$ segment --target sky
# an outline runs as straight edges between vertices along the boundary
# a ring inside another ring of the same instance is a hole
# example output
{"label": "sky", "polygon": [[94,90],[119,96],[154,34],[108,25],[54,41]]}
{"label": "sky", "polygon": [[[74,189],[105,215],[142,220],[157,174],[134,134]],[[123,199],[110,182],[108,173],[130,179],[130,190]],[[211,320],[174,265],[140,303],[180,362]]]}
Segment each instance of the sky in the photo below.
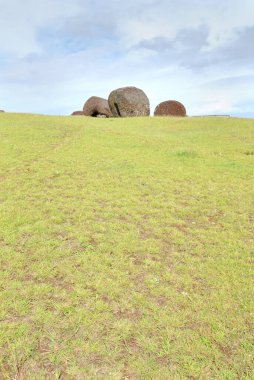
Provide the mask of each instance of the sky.
{"label": "sky", "polygon": [[130,0],[126,1],[108,0],[0,0],[0,109],[10,112],[23,112],[62,115],[67,115],[76,110],[81,110],[85,101],[91,96],[100,96],[106,98],[113,89],[126,86],[135,86],[142,89],[149,96],[152,115],[157,104],[163,101],[173,99],[180,101],[185,105],[188,115],[228,114],[243,117],[254,117],[254,0]]}

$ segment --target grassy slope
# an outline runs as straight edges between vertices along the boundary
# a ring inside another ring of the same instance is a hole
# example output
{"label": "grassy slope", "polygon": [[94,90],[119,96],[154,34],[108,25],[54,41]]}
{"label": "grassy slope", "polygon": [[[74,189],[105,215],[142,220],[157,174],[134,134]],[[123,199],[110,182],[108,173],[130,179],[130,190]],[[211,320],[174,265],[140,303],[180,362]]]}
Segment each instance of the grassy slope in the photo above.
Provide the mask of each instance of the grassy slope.
{"label": "grassy slope", "polygon": [[54,117],[2,114],[0,118],[0,355],[0,379],[253,379],[253,281],[253,237],[254,120],[222,119],[166,119],[156,118],[120,119],[98,119],[79,117]]}

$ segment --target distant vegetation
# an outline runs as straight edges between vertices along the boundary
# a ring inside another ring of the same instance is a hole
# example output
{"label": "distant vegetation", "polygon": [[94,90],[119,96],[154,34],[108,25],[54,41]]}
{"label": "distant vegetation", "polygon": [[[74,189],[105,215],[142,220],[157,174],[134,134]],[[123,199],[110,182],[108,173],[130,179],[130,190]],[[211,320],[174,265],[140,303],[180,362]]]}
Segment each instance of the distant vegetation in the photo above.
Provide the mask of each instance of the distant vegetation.
{"label": "distant vegetation", "polygon": [[254,378],[253,363],[253,241],[254,120],[203,118],[125,118],[53,117],[2,113],[0,117],[0,322],[0,379],[20,380],[59,379],[142,379],[158,380],[201,379],[250,380]]}

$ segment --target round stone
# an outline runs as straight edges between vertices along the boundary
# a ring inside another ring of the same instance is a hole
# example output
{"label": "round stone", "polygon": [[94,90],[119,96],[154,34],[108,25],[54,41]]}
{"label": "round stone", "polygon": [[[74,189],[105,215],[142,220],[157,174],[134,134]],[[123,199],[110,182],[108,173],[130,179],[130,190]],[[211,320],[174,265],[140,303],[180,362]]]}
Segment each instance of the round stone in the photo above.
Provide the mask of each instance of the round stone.
{"label": "round stone", "polygon": [[118,117],[125,117],[146,116],[150,116],[150,109],[149,100],[145,93],[142,90],[135,87],[125,87],[121,88],[115,90],[110,93],[108,100],[109,106],[113,116]]}
{"label": "round stone", "polygon": [[154,114],[154,116],[174,116],[185,117],[186,115],[186,110],[183,104],[177,101],[173,100],[169,100],[161,103],[156,107]]}
{"label": "round stone", "polygon": [[70,115],[73,116],[84,116],[84,115],[83,111],[75,111]]}
{"label": "round stone", "polygon": [[108,117],[112,117],[112,114],[110,110],[109,105],[107,100],[99,97],[93,96],[88,99],[84,105],[83,110],[83,114],[86,116],[99,117],[104,116],[108,118]]}

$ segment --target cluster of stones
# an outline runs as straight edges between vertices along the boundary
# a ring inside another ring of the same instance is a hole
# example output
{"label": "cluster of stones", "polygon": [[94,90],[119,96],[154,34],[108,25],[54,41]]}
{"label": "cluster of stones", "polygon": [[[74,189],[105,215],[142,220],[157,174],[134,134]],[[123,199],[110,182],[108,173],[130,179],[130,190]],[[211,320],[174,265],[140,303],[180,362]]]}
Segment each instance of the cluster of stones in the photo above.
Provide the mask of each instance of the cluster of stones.
{"label": "cluster of stones", "polygon": [[[150,105],[148,97],[142,90],[135,87],[124,87],[115,90],[110,93],[108,100],[106,99],[95,96],[90,97],[85,103],[82,111],[76,111],[72,113],[72,116],[80,116],[103,117],[107,118],[112,117],[125,117],[150,116]],[[156,116],[177,116],[186,117],[186,109],[179,101],[169,100],[159,104],[156,108],[154,114]]]}

